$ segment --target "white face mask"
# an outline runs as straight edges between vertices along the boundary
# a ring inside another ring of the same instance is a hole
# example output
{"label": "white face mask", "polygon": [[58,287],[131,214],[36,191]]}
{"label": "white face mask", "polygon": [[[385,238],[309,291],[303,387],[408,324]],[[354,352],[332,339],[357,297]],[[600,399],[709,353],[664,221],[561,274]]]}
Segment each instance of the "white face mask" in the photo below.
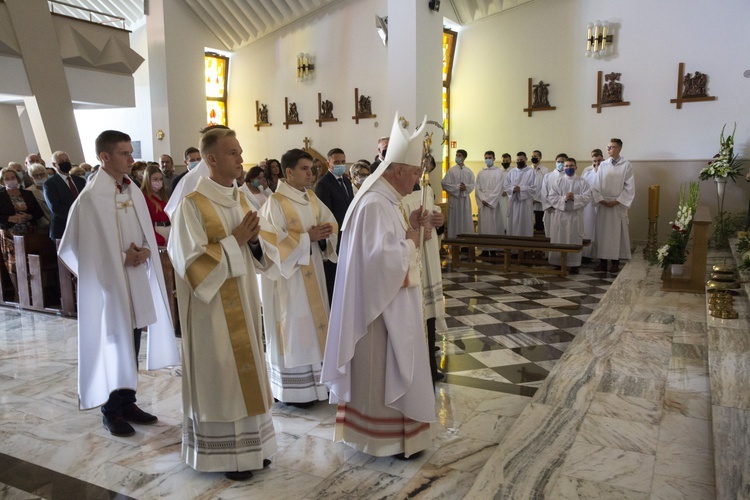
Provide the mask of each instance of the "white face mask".
{"label": "white face mask", "polygon": [[34,182],[36,186],[40,188],[43,187],[44,183],[45,183],[46,179],[35,179]]}
{"label": "white face mask", "polygon": [[8,180],[4,182],[4,183],[7,190],[13,190],[17,188],[19,184],[17,180]]}
{"label": "white face mask", "polygon": [[163,186],[163,181],[152,181],[151,185],[154,192],[157,192],[161,190]]}

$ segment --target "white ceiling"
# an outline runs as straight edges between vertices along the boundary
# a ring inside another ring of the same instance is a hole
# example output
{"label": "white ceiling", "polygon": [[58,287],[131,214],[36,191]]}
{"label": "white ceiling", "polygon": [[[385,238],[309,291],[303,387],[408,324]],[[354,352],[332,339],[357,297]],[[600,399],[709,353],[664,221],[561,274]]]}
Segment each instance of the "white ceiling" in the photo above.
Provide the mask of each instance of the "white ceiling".
{"label": "white ceiling", "polygon": [[[250,44],[290,24],[336,3],[342,0],[182,0],[206,25],[228,49],[233,51]],[[444,16],[454,20],[460,25],[466,25],[536,0],[442,0],[441,11]],[[65,0],[66,3],[105,13],[125,19],[125,28],[132,29],[144,20],[144,9],[148,9],[148,0]],[[53,11],[76,17],[88,16],[89,13],[56,4]],[[403,0],[407,1],[422,1],[427,6],[428,0]]]}

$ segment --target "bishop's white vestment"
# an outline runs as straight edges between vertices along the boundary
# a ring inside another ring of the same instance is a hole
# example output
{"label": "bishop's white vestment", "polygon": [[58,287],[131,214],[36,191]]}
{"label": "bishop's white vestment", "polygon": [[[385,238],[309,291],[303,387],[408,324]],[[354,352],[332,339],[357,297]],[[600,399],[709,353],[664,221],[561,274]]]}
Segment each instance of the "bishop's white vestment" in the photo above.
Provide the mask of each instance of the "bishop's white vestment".
{"label": "bishop's white vestment", "polygon": [[[474,233],[470,195],[475,187],[475,178],[473,173],[469,168],[464,165],[454,165],[447,172],[441,183],[444,190],[448,192],[449,196],[448,204],[449,208],[448,212],[447,231],[449,238],[454,238],[459,234],[465,234]],[[464,191],[460,190],[460,183],[464,183],[465,187]]]}
{"label": "bishop's white vestment", "polygon": [[[224,187],[207,178],[200,178],[194,192],[186,195],[172,218],[172,230],[167,249],[175,268],[182,333],[183,357],[183,429],[182,456],[192,468],[202,471],[241,471],[263,469],[263,459],[272,455],[277,449],[270,409],[273,402],[264,358],[259,295],[255,274],[257,268],[273,272],[278,258],[277,248],[263,239],[269,233],[262,231],[259,240],[262,256],[259,261],[248,244],[240,246],[232,232],[251,208],[236,186]],[[270,233],[269,239],[276,245],[275,235]]]}
{"label": "bishop's white vestment", "polygon": [[500,206],[503,192],[504,172],[496,166],[494,165],[484,168],[477,176],[475,194],[478,211],[478,234],[501,235],[505,235],[505,221],[501,212]]}
{"label": "bishop's white vestment", "polygon": [[[286,403],[302,403],[328,399],[328,390],[320,381],[320,373],[328,327],[328,317],[330,312],[323,261],[337,262],[336,248],[338,239],[338,226],[334,216],[325,204],[320,201],[312,190],[300,191],[285,183],[279,183],[276,191],[263,206],[261,212],[277,233],[287,236],[287,241],[296,243],[293,248],[287,249],[289,255],[284,255],[279,277],[274,280],[262,277],[264,320],[271,385],[274,398]],[[308,232],[312,227],[327,223],[333,224],[333,231],[325,241],[325,248],[321,249],[319,242],[311,242]]]}
{"label": "bishop's white vestment", "polygon": [[[548,214],[547,220],[550,226],[549,231],[551,243],[574,244],[582,244],[584,231],[583,218],[583,209],[591,200],[592,195],[588,183],[583,179],[575,175],[571,176],[564,174],[551,181],[547,184],[548,190],[547,201],[551,210]],[[566,260],[567,267],[579,267],[581,263],[582,253],[567,253]],[[560,252],[552,252],[548,254],[550,265],[561,266]],[[573,193],[573,200],[566,201],[567,193]]]}
{"label": "bishop's white vestment", "polygon": [[431,446],[430,423],[435,421],[435,401],[430,371],[422,308],[422,293],[414,243],[406,237],[407,221],[399,206],[402,198],[385,179],[377,179],[351,209],[342,236],[323,370],[322,381],[331,388],[330,401],[338,404],[334,438],[370,455],[385,456],[404,453],[407,457]]}
{"label": "bishop's white vestment", "polygon": [[[180,363],[153,226],[143,194],[133,183],[123,185],[121,193],[113,177],[101,169],[80,193],[71,207],[66,228],[58,251],[61,259],[78,279],[78,388],[80,409],[90,409],[106,403],[112,391],[119,389],[137,389],[138,377],[135,355],[133,329],[147,326],[147,370],[153,370],[175,365]],[[145,265],[124,267],[125,253],[132,243],[150,249],[151,255]]]}
{"label": "bishop's white vestment", "polygon": [[[628,210],[635,196],[635,186],[633,169],[629,161],[621,157],[616,160],[608,159],[600,164],[592,189],[594,203],[598,204],[596,231],[597,244],[596,257],[607,260],[630,259],[631,255],[629,229]],[[616,200],[620,203],[612,207],[607,207],[598,203],[603,200],[607,201]]]}
{"label": "bishop's white vestment", "polygon": [[[536,186],[537,176],[534,170],[528,166],[526,167],[509,170],[504,185],[504,191],[508,194],[509,200],[509,225],[507,233],[514,236],[524,236],[533,237],[534,225],[533,203],[536,192]],[[518,192],[513,192],[516,186],[520,187]]]}

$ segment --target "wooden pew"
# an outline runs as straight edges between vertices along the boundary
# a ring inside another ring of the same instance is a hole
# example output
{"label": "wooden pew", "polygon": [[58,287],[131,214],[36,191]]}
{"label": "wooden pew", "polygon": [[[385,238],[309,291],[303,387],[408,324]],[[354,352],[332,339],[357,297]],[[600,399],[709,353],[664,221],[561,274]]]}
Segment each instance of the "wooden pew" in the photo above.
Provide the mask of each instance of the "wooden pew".
{"label": "wooden pew", "polygon": [[32,234],[28,235],[14,235],[14,241],[16,261],[16,272],[19,304],[23,309],[45,312],[57,313],[59,290],[57,279],[57,258],[54,244],[46,234]]}
{"label": "wooden pew", "polygon": [[[61,312],[63,316],[72,317],[77,317],[77,297],[76,293],[77,283],[77,278],[65,265],[58,257],[58,274],[60,286],[60,290]],[[56,239],[56,246],[59,250],[61,239]]]}
{"label": "wooden pew", "polygon": [[[451,239],[443,239],[442,244],[449,247],[451,256],[451,263],[454,268],[467,267],[496,269],[498,264],[489,262],[492,258],[483,258],[485,261],[478,262],[471,255],[476,248],[482,248],[502,252],[502,260],[503,270],[507,272],[512,271],[567,276],[567,254],[580,252],[585,245],[590,244],[590,240],[585,240],[583,244],[579,245],[551,243],[549,239],[545,238],[468,234],[463,234]],[[561,260],[560,270],[555,269],[545,261],[523,259],[523,255],[525,251],[560,252]],[[471,250],[468,263],[460,262],[460,247],[467,247]],[[517,250],[519,258],[517,262],[512,262],[511,255],[511,250]],[[546,267],[531,267],[522,264],[541,264]]]}

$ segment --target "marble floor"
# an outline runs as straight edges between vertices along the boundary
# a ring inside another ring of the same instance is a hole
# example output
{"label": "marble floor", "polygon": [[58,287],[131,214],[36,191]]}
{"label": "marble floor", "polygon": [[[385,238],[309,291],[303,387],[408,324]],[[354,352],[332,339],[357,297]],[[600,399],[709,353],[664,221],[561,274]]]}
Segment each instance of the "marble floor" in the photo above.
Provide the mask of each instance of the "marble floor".
{"label": "marble floor", "polygon": [[[330,441],[336,409],[322,402],[305,411],[276,403],[273,414],[279,449],[272,465],[242,484],[225,479],[221,474],[197,473],[180,461],[181,405],[179,369],[140,373],[139,404],[160,417],[158,425],[138,427],[135,437],[115,438],[103,429],[98,411],[77,411],[76,378],[77,345],[75,320],[0,308],[0,499],[59,498],[483,498],[713,498],[714,484],[710,403],[706,362],[706,321],[703,295],[660,293],[656,271],[635,257],[617,277],[590,271],[563,279],[527,275],[445,271],[449,331],[438,341],[447,382],[436,385],[435,444],[416,460],[377,459]],[[535,366],[534,380],[513,374],[526,373]]]}

